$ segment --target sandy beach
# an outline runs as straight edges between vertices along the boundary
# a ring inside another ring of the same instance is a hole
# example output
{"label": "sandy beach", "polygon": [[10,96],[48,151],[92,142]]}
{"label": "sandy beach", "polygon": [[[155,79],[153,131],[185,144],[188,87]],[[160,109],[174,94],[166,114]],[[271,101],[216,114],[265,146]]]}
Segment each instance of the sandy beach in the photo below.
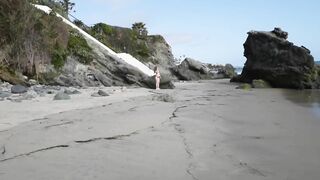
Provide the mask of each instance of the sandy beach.
{"label": "sandy beach", "polygon": [[293,92],[281,89],[258,89],[246,90],[236,89],[237,84],[230,84],[228,80],[207,81],[176,83],[176,88],[172,90],[153,90],[141,88],[127,88],[124,92],[119,89],[104,89],[115,92],[106,97],[91,97],[92,89],[83,90],[81,94],[72,96],[71,100],[52,101],[52,96],[41,97],[19,103],[7,101],[0,101],[0,180],[25,180],[54,180],[125,179],[148,180],[153,179],[180,180],[276,180],[313,180],[320,179],[320,121],[318,101],[298,101]]}

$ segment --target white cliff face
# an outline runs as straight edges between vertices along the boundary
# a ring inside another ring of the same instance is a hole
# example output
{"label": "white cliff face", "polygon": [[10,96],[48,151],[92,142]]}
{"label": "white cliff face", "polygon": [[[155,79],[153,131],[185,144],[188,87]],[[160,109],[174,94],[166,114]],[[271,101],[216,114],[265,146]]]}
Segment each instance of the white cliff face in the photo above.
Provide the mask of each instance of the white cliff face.
{"label": "white cliff face", "polygon": [[[135,67],[148,76],[153,76],[154,74],[154,72],[149,68],[138,60],[129,54],[123,53],[117,53],[112,50],[102,43],[90,35],[62,16],[60,14],[56,13],[56,16],[62,19],[64,23],[65,23],[75,29],[86,38],[90,39],[91,40],[102,48],[107,51],[110,56],[115,57],[115,59],[120,59],[124,61],[120,62],[121,63],[126,63],[131,65]],[[46,6],[40,5],[34,5],[37,9],[41,10],[48,14],[50,14],[52,10],[52,9]]]}

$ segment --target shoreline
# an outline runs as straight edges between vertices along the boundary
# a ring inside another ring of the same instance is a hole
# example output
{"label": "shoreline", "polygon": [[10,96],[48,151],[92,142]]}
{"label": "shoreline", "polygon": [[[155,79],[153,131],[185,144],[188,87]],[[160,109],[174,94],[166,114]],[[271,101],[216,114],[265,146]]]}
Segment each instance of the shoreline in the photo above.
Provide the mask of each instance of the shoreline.
{"label": "shoreline", "polygon": [[[246,90],[236,89],[237,84],[231,84],[226,80],[215,80],[181,83],[176,83],[176,89],[158,91],[140,88],[132,89],[117,94],[124,101],[109,102],[90,108],[75,110],[49,115],[44,119],[22,123],[0,134],[0,178],[7,179],[61,179],[66,177],[73,179],[203,179],[247,180],[266,179],[287,179],[298,180],[302,179],[311,180],[320,178],[318,171],[320,167],[320,144],[318,140],[320,123],[318,117],[312,113],[312,108],[294,102],[284,95],[285,90],[279,89],[258,89]],[[122,97],[125,93],[139,94],[142,96]]]}

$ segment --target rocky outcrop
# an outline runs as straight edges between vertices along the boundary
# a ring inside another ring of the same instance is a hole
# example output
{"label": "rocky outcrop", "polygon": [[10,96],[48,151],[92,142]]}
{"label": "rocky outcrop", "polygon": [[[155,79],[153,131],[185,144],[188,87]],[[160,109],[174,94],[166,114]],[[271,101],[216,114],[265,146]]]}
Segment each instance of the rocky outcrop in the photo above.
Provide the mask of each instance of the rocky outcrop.
{"label": "rocky outcrop", "polygon": [[[94,53],[94,59],[90,65],[86,65],[79,62],[71,57],[68,58],[67,61],[61,71],[61,74],[55,78],[55,83],[62,86],[101,86],[99,85],[108,86],[125,86],[132,85],[144,87],[151,88],[155,85],[154,78],[148,76],[135,67],[130,65],[126,63],[121,59],[111,54],[102,48],[90,39],[86,39],[89,45],[92,49]],[[160,87],[164,89],[169,88],[175,88],[170,78],[162,78]]]}
{"label": "rocky outcrop", "polygon": [[215,65],[209,64],[208,67],[210,72],[213,76],[214,79],[233,78],[232,77],[236,76],[236,74],[235,70],[236,70],[231,64],[221,65]]}
{"label": "rocky outcrop", "polygon": [[141,34],[132,28],[119,27],[106,24],[102,23],[98,23],[89,28],[91,34],[103,43],[107,45],[111,48],[118,53],[128,53],[139,60],[144,63],[152,69],[156,65],[159,67],[161,72],[166,74],[170,74],[169,69],[174,66],[174,57],[170,45],[166,41],[161,35],[147,35],[146,31]]}
{"label": "rocky outcrop", "polygon": [[154,65],[158,66],[162,74],[166,74],[171,76],[172,79],[175,78],[172,73],[170,69],[171,69],[175,66],[174,61],[174,57],[172,53],[172,50],[170,46],[162,36],[158,35],[154,35],[152,36],[148,36],[146,39],[146,46],[147,46],[149,50],[150,56],[144,60],[151,69],[153,69]]}
{"label": "rocky outcrop", "polygon": [[210,75],[208,67],[204,64],[196,60],[190,58],[186,58],[185,60],[181,62],[182,63],[172,69],[174,75],[180,80],[187,80],[187,81],[191,80],[210,79],[213,77]]}
{"label": "rocky outcrop", "polygon": [[215,79],[230,78],[236,75],[234,67],[230,64],[226,64],[225,66],[221,65],[217,65],[207,64],[201,62],[190,58],[186,58],[185,60],[181,62],[182,63],[177,66],[173,67],[172,70],[173,74],[180,80],[190,80],[211,79]]}
{"label": "rocky outcrop", "polygon": [[244,45],[244,55],[247,59],[241,75],[234,78],[230,81],[252,83],[252,80],[257,79],[261,79],[270,83],[273,87],[292,88],[313,88],[317,87],[316,81],[318,80],[314,60],[308,49],[304,47],[299,47],[286,40],[288,36],[288,33],[283,31],[279,28],[275,28],[272,32],[254,31],[248,32],[248,37]]}
{"label": "rocky outcrop", "polygon": [[[42,56],[33,58],[39,60],[32,65],[27,70],[22,72],[43,84],[51,85],[70,86],[76,86],[80,87],[87,86],[124,86],[131,85],[136,86],[149,87],[150,80],[149,76],[153,74],[153,71],[143,64],[149,61],[154,64],[169,62],[173,57],[169,46],[161,36],[142,36],[132,29],[116,27],[112,27],[101,23],[93,27],[88,31],[91,35],[76,26],[69,21],[58,14],[59,13],[53,13],[62,20],[60,25],[66,29],[66,33],[63,43],[58,44],[51,48],[47,48],[54,52],[46,57],[49,61],[42,61]],[[23,84],[15,81],[10,73],[3,74],[0,69],[0,78],[15,84]],[[36,8],[47,14],[51,12],[51,8],[40,5],[35,5]],[[162,81],[162,88],[174,88],[169,81]],[[161,72],[166,75],[165,69]],[[70,26],[69,31],[67,31],[67,26]],[[57,42],[62,40],[55,38]],[[1,55],[0,51],[0,61],[2,61]],[[40,36],[46,37],[45,34]],[[39,53],[31,51],[35,54]],[[9,74],[9,78],[7,78],[7,74]],[[41,54],[47,55],[41,52]]]}

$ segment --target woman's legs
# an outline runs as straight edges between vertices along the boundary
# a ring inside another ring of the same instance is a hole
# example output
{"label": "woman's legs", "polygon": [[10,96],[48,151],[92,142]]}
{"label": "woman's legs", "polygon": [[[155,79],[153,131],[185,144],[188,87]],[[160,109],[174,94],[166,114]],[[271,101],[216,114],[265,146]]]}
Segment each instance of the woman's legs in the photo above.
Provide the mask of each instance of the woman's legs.
{"label": "woman's legs", "polygon": [[160,78],[157,77],[155,78],[156,82],[156,89],[160,89]]}

